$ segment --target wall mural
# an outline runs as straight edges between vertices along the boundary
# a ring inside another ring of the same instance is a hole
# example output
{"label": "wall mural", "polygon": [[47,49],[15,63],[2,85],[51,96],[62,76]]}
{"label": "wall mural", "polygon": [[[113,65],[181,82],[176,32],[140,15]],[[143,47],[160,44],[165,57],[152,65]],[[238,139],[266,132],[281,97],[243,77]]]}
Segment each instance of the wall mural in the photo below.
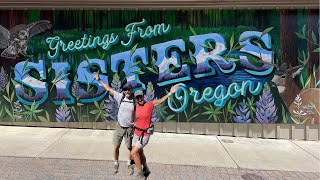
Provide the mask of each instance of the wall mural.
{"label": "wall mural", "polygon": [[94,79],[93,72],[98,72],[101,79],[118,92],[122,92],[122,85],[129,82],[135,89],[145,90],[146,102],[161,97],[174,84],[180,84],[178,91],[160,106],[154,109],[152,120],[156,122],[166,122],[170,121],[183,122],[248,123],[274,123],[319,124],[320,110],[319,95],[320,91],[319,62],[319,17],[318,10],[201,10],[167,11],[105,11],[83,10],[79,11],[23,10],[0,10],[0,18],[0,121],[87,122],[116,122],[117,106],[115,99]]}

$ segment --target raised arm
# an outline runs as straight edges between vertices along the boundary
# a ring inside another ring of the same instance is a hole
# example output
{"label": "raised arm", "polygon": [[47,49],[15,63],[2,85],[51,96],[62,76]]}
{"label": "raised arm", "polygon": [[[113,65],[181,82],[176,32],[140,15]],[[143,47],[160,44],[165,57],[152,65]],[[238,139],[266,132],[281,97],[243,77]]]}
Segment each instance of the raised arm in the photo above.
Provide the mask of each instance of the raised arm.
{"label": "raised arm", "polygon": [[99,82],[106,90],[110,92],[113,97],[114,95],[114,90],[107,84],[103,82],[100,78],[98,73],[96,72],[94,72],[94,76],[97,81],[99,81]]}
{"label": "raised arm", "polygon": [[173,86],[172,86],[169,93],[161,98],[161,99],[156,100],[152,101],[154,106],[158,106],[159,105],[163,102],[172,94],[176,92],[179,86],[177,85]]}

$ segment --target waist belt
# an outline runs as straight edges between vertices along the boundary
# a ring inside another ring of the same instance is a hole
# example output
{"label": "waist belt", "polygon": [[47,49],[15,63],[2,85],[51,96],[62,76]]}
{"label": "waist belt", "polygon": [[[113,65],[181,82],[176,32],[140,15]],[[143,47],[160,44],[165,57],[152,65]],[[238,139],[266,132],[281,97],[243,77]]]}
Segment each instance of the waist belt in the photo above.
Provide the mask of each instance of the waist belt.
{"label": "waist belt", "polygon": [[136,129],[140,131],[142,131],[141,136],[139,136],[139,140],[141,145],[142,145],[142,140],[143,142],[144,133],[150,128],[144,129],[142,129],[138,127],[134,126],[134,129]]}
{"label": "waist belt", "polygon": [[133,132],[134,131],[128,132],[128,129],[131,128],[133,127],[122,127],[119,122],[117,123],[119,127],[125,130],[125,134],[123,135],[130,136],[131,136]]}
{"label": "waist belt", "polygon": [[130,127],[125,127],[121,126],[119,122],[116,124],[120,125],[118,126],[124,129],[132,128],[129,126]]}

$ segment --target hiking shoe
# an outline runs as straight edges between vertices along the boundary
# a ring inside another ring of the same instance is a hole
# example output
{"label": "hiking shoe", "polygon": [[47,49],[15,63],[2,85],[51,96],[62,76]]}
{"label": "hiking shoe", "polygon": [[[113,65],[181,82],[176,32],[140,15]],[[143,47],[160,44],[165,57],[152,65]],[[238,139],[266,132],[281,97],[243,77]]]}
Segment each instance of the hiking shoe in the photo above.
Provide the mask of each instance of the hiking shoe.
{"label": "hiking shoe", "polygon": [[136,176],[135,174],[135,179],[139,180],[143,180],[141,179],[145,180],[146,179],[143,172],[137,172]]}
{"label": "hiking shoe", "polygon": [[143,172],[146,179],[150,174],[151,172],[148,168],[144,167],[143,170]]}
{"label": "hiking shoe", "polygon": [[128,169],[128,173],[129,175],[133,175],[134,171],[134,164],[130,165],[128,163],[127,167]]}
{"label": "hiking shoe", "polygon": [[113,171],[114,169],[114,174],[117,174],[119,169],[119,162],[118,164],[114,164]]}

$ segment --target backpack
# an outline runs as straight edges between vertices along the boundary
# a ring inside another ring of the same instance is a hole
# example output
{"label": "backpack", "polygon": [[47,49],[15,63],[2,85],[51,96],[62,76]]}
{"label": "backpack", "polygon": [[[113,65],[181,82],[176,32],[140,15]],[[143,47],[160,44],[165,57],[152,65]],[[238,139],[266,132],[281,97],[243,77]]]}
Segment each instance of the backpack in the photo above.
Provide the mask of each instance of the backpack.
{"label": "backpack", "polygon": [[[126,102],[133,103],[134,107],[134,115],[133,120],[135,120],[136,107],[136,103],[135,98],[133,98],[133,102],[129,101],[125,101]],[[125,94],[123,92],[123,95],[118,106],[119,109],[121,104],[123,101],[124,103]],[[130,136],[133,136],[133,132],[134,128],[133,128],[131,133],[130,131]]]}
{"label": "backpack", "polygon": [[[120,108],[121,103],[123,102],[125,97],[125,95],[124,93],[120,101],[118,108]],[[134,111],[134,115],[136,110],[136,105],[135,98],[133,98]],[[130,101],[125,101],[126,102],[133,103]]]}

